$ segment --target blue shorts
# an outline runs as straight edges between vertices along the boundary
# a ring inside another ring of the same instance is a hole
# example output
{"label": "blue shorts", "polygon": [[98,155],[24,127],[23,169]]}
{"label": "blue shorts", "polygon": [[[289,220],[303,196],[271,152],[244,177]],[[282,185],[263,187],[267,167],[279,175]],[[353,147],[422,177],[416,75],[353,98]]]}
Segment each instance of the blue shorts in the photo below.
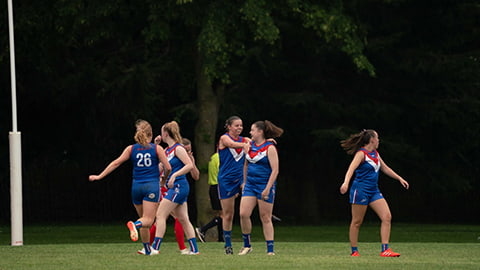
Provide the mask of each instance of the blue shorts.
{"label": "blue shorts", "polygon": [[143,201],[155,202],[159,202],[160,200],[160,183],[159,181],[143,182],[138,183],[138,182],[133,181],[132,186],[132,192],[131,190],[132,200],[133,204],[138,205],[142,204]]}
{"label": "blue shorts", "polygon": [[239,179],[231,180],[218,179],[218,190],[219,198],[220,200],[225,199],[227,199],[233,197],[239,193],[240,193],[240,188],[243,181],[243,180]]}
{"label": "blue shorts", "polygon": [[253,183],[247,180],[247,182],[244,187],[242,194],[242,197],[247,196],[251,196],[255,197],[259,200],[262,200],[269,203],[273,203],[275,198],[275,196],[276,184],[274,184],[270,190],[269,196],[267,200],[262,199],[262,193],[264,190],[266,186],[266,184],[259,184]]}
{"label": "blue shorts", "polygon": [[185,179],[185,181],[175,181],[174,187],[173,188],[169,188],[167,192],[163,194],[163,198],[178,204],[182,204],[187,201],[190,189],[188,183]]}
{"label": "blue shorts", "polygon": [[378,187],[373,189],[368,189],[364,188],[359,185],[357,185],[353,184],[350,190],[350,204],[368,205],[373,202],[377,200],[382,199],[384,198]]}

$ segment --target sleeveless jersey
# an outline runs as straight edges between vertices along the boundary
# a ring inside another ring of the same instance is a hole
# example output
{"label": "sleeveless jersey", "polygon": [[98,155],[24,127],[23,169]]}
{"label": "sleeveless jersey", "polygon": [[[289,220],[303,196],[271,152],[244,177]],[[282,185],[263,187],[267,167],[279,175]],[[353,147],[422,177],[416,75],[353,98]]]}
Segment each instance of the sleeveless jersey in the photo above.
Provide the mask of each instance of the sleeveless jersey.
{"label": "sleeveless jersey", "polygon": [[247,175],[247,181],[251,181],[258,184],[267,184],[272,171],[268,158],[267,153],[268,148],[275,145],[272,142],[266,141],[262,144],[257,146],[252,140],[250,150],[246,156],[247,161],[249,162],[248,166]]}
{"label": "sleeveless jersey", "polygon": [[[175,155],[175,151],[177,147],[183,147],[180,143],[176,143],[173,145],[165,149],[165,153],[170,164],[172,168],[172,170],[168,178],[166,183],[168,184],[168,180],[169,181],[172,174],[178,171],[184,167],[184,163]],[[175,182],[183,180],[188,183],[187,179],[185,174],[178,176],[175,178]]]}
{"label": "sleeveless jersey", "polygon": [[[239,149],[231,148],[218,149],[220,163],[219,168],[218,179],[219,181],[226,180],[234,180],[238,179],[243,180],[243,169],[245,156],[244,153],[243,148],[237,148]],[[238,140],[233,139],[228,133],[225,134],[233,141],[241,143],[245,143],[245,139],[241,136],[239,136]]]}
{"label": "sleeveless jersey", "polygon": [[359,151],[363,152],[364,156],[364,160],[362,162],[355,171],[355,177],[354,182],[359,184],[368,189],[371,188],[378,188],[378,179],[380,164],[378,157],[379,156],[378,152],[374,149],[371,153],[362,147]]}
{"label": "sleeveless jersey", "polygon": [[159,181],[160,172],[159,169],[159,161],[158,156],[156,151],[157,149],[155,144],[151,143],[150,142],[147,146],[143,146],[137,143],[137,144],[132,145],[131,155],[131,159],[133,166],[133,182],[142,182]]}

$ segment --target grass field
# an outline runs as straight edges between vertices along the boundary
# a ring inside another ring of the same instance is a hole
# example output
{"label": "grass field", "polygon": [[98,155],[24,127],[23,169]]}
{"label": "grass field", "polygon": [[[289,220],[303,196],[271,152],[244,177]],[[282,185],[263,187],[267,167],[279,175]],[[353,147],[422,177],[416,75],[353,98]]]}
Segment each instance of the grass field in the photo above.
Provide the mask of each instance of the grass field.
{"label": "grass field", "polygon": [[[200,256],[183,256],[179,254],[170,225],[163,244],[160,255],[148,257],[135,254],[136,250],[141,248],[141,244],[130,242],[124,223],[96,226],[88,225],[28,226],[24,227],[24,246],[16,247],[10,246],[10,230],[8,226],[0,226],[0,269],[210,269],[374,269],[480,269],[480,225],[438,225],[394,224],[392,229],[391,248],[402,254],[399,258],[379,258],[378,224],[366,224],[362,227],[359,246],[361,257],[353,258],[349,256],[348,229],[347,225],[315,226],[276,226],[275,256],[266,256],[261,227],[255,227],[252,236],[253,252],[245,256],[227,256],[223,254],[223,243],[211,242],[199,243]],[[234,227],[234,248],[237,252],[242,245],[240,237],[240,228]]]}

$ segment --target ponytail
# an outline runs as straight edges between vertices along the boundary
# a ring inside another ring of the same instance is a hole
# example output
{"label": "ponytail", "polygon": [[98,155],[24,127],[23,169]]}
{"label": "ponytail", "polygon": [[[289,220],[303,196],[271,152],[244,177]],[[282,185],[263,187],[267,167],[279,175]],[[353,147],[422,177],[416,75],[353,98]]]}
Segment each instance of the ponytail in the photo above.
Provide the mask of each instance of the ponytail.
{"label": "ponytail", "polygon": [[134,136],[134,140],[138,143],[144,146],[148,145],[151,141],[153,136],[152,128],[150,124],[147,121],[140,119],[136,121],[135,125],[137,130]]}
{"label": "ponytail", "polygon": [[180,128],[177,122],[176,121],[172,121],[167,123],[163,126],[164,131],[168,133],[171,138],[177,143],[183,144],[182,143],[182,138],[180,132]]}
{"label": "ponytail", "polygon": [[348,154],[352,155],[356,153],[360,148],[366,145],[371,141],[369,140],[375,136],[375,131],[371,129],[365,130],[365,129],[360,132],[355,134],[349,135],[351,136],[347,139],[343,140],[340,142],[341,146],[347,153]]}
{"label": "ponytail", "polygon": [[268,120],[264,120],[266,121],[258,121],[253,124],[254,125],[258,128],[256,129],[262,130],[264,133],[264,137],[267,138],[277,138],[281,136],[283,134],[284,130],[281,128],[275,125],[270,121]]}

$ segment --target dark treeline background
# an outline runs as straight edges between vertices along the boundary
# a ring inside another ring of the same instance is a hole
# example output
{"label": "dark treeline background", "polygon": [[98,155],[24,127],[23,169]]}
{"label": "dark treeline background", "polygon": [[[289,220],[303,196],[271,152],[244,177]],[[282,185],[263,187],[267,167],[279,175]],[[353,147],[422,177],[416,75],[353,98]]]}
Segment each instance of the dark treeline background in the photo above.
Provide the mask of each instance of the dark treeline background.
{"label": "dark treeline background", "polygon": [[[350,220],[348,196],[338,193],[351,158],[339,147],[339,141],[365,128],[378,130],[381,141],[379,151],[386,163],[410,183],[411,189],[406,191],[396,182],[384,175],[380,176],[380,187],[392,210],[394,221],[417,222],[480,222],[480,216],[480,165],[480,6],[478,1],[459,0],[443,1],[410,0],[280,1],[231,1],[128,1],[45,0],[41,1],[14,1],[18,113],[19,129],[22,133],[24,218],[26,222],[64,222],[121,221],[136,217],[130,199],[131,165],[125,164],[101,182],[89,183],[88,174],[97,174],[129,144],[133,143],[134,121],[139,118],[149,120],[158,134],[162,124],[175,119],[180,123],[183,136],[195,139],[202,100],[199,96],[198,52],[207,55],[203,60],[218,98],[219,112],[209,117],[216,120],[215,138],[222,133],[225,119],[233,114],[243,118],[245,137],[254,121],[268,119],[285,129],[284,135],[277,140],[280,158],[280,171],[275,213],[291,224],[312,224]],[[8,133],[11,129],[10,67],[8,40],[7,7],[5,2],[0,9],[0,132],[0,222],[8,223],[10,218],[9,161]],[[226,36],[211,35],[206,41],[200,38],[205,33],[215,33],[215,20],[238,18],[237,22],[222,26]],[[306,15],[301,19],[299,10],[307,10],[322,20],[312,24]],[[266,9],[268,17],[256,12]]]}

